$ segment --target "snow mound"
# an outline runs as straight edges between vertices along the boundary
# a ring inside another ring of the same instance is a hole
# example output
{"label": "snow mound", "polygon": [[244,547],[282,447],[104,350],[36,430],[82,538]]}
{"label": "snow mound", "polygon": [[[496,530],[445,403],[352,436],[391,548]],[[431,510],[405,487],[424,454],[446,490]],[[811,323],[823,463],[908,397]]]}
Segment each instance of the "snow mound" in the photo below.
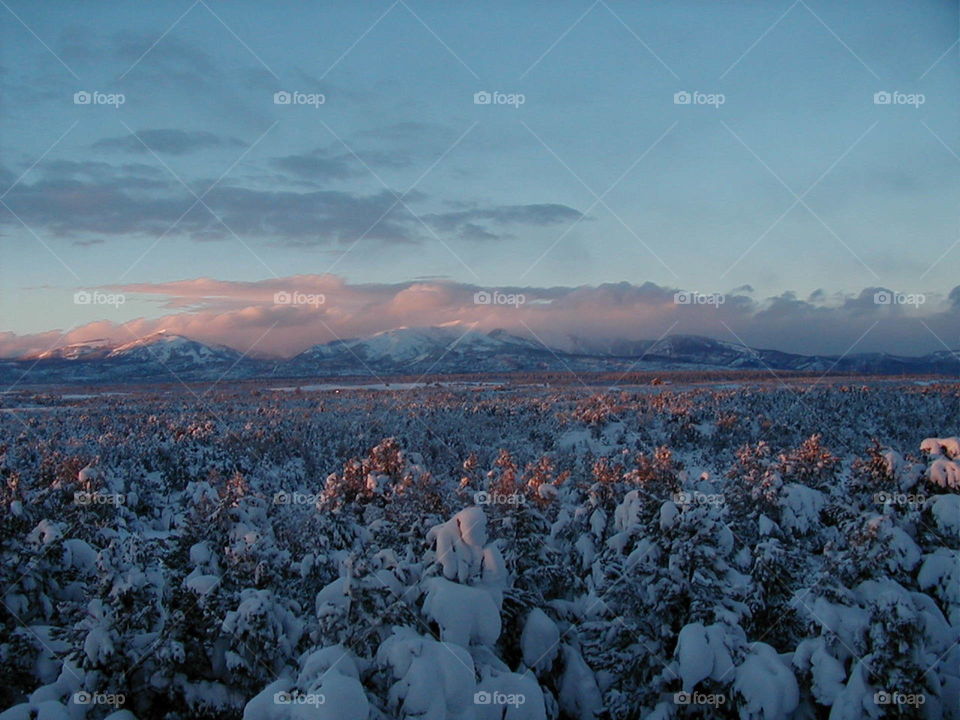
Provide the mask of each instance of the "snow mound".
{"label": "snow mound", "polygon": [[799,689],[795,676],[783,662],[774,648],[762,642],[752,643],[750,651],[743,663],[737,667],[735,674],[734,689],[743,699],[743,703],[739,707],[740,719],[745,720],[787,720],[796,709],[799,703]]}
{"label": "snow mound", "polygon": [[486,516],[481,508],[475,506],[463,509],[447,522],[432,528],[427,535],[427,542],[436,544],[436,560],[441,566],[446,579],[456,579],[460,582],[465,582],[475,573],[479,571],[483,556],[483,548],[487,541],[486,524]]}
{"label": "snow mound", "polygon": [[538,672],[551,666],[559,651],[560,633],[555,623],[548,615],[538,608],[534,608],[530,611],[525,622],[520,641],[524,665]]}
{"label": "snow mound", "polygon": [[495,643],[501,632],[501,621],[499,609],[490,594],[483,589],[455,583],[443,578],[432,578],[426,582],[427,594],[423,607],[424,613],[439,626],[442,642],[453,643],[462,647],[468,647],[471,642],[487,645]]}
{"label": "snow mound", "polygon": [[376,661],[382,667],[389,668],[395,681],[389,692],[389,703],[398,713],[399,717],[421,720],[469,720],[474,717],[475,667],[470,654],[460,647],[421,636],[410,628],[395,627],[392,635],[383,642],[377,652]]}
{"label": "snow mound", "polygon": [[921,443],[920,450],[934,456],[938,456],[942,455],[951,458],[956,459],[960,458],[960,437],[955,436],[943,438],[933,437],[924,439]]}

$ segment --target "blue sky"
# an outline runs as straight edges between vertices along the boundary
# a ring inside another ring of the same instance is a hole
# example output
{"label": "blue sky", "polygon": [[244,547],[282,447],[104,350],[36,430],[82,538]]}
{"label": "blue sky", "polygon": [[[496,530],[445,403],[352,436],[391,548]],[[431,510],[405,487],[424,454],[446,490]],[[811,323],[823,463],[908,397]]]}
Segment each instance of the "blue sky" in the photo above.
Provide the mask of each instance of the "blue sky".
{"label": "blue sky", "polygon": [[[0,329],[23,335],[105,320],[118,323],[170,314],[169,296],[136,291],[119,310],[77,305],[68,300],[78,288],[156,285],[201,277],[232,283],[331,273],[352,285],[430,281],[482,287],[572,288],[622,282],[721,293],[748,285],[757,304],[787,293],[837,304],[877,286],[949,303],[960,260],[960,94],[956,4],[935,2],[599,3],[362,3],[340,4],[181,2],[142,4],[7,2],[2,25],[0,155],[1,206]],[[323,105],[276,105],[276,91],[323,94]],[[123,94],[122,106],[73,103],[77,91]],[[523,95],[522,105],[473,103],[478,91]],[[681,91],[722,97],[722,104],[675,104]],[[875,92],[901,93],[902,104],[874,104]],[[943,345],[919,329],[927,350]]]}

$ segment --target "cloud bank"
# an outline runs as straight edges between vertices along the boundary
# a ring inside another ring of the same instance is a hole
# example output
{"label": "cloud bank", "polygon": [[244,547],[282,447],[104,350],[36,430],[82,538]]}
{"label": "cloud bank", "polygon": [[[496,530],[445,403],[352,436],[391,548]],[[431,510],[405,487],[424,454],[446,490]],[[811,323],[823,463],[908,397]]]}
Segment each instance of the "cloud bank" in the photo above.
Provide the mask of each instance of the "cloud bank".
{"label": "cloud bank", "polygon": [[960,347],[960,285],[944,295],[906,296],[887,288],[866,288],[854,295],[818,291],[803,299],[791,293],[756,299],[749,287],[740,287],[725,295],[699,295],[694,290],[625,282],[575,287],[486,287],[440,280],[379,284],[351,283],[337,275],[301,275],[249,282],[200,278],[171,282],[104,286],[100,290],[156,304],[161,315],[122,322],[99,320],[65,332],[58,330],[30,335],[0,334],[0,356],[7,357],[42,351],[64,344],[103,338],[122,342],[162,329],[203,341],[223,344],[258,355],[290,356],[316,343],[367,335],[394,328],[459,323],[485,330],[501,328],[568,350],[598,347],[615,340],[655,339],[667,334],[700,334],[757,347],[807,354],[834,354],[881,351],[911,356]]}

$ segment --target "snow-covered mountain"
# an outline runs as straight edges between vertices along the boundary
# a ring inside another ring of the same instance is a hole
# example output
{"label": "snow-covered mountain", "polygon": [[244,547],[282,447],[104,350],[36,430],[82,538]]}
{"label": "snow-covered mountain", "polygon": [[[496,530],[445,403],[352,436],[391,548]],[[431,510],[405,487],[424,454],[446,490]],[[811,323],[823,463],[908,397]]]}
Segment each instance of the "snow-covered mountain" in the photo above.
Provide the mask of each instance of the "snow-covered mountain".
{"label": "snow-covered mountain", "polygon": [[23,359],[32,360],[86,360],[99,359],[108,355],[114,347],[105,339],[95,339],[89,341],[74,343],[54,348],[38,353],[26,355]]}
{"label": "snow-covered mountain", "polygon": [[402,328],[381,332],[369,337],[340,340],[311,347],[278,368],[283,374],[354,374],[402,372],[426,372],[447,373],[547,369],[554,356],[552,351],[539,343],[510,334],[503,330],[496,330],[486,333],[460,325],[447,325],[438,327]]}
{"label": "snow-covered mountain", "polygon": [[119,360],[131,362],[140,362],[159,363],[164,365],[193,366],[212,365],[238,361],[243,356],[234,349],[221,345],[209,345],[175,334],[160,331],[113,348],[105,357],[110,360]]}
{"label": "snow-covered mountain", "polygon": [[934,373],[960,375],[960,352],[941,351],[916,358],[873,353],[844,356],[810,356],[752,347],[702,336],[671,335],[658,340],[616,340],[599,342],[571,336],[560,349],[498,329],[487,333],[459,323],[436,327],[398,328],[366,337],[341,340],[315,345],[287,361],[247,358],[232,348],[204,343],[172,333],[158,332],[118,346],[102,340],[71,344],[26,357],[0,362],[0,381],[31,383],[63,383],[173,380],[215,381],[221,378],[363,376],[530,372],[543,371],[555,372],[707,370],[755,370],[862,373],[867,374],[913,374]]}
{"label": "snow-covered mountain", "polygon": [[231,377],[247,377],[263,371],[261,364],[254,361],[247,362],[239,352],[226,346],[205,344],[173,333],[160,331],[120,345],[104,340],[96,340],[71,344],[0,364],[0,378],[29,383],[62,382],[74,383],[155,380],[195,380],[218,379],[226,373]]}

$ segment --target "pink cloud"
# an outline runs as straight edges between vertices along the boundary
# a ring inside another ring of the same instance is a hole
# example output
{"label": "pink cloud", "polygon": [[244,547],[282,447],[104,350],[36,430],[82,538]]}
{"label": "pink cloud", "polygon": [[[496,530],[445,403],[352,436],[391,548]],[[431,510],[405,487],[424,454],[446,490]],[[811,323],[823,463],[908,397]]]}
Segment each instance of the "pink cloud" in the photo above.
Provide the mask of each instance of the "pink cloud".
{"label": "pink cloud", "polygon": [[[697,334],[792,352],[834,354],[880,350],[911,355],[960,346],[960,307],[945,296],[931,294],[919,309],[879,305],[873,301],[873,287],[855,295],[820,294],[803,301],[788,293],[761,301],[753,300],[742,287],[719,303],[677,304],[674,289],[651,283],[549,288],[525,287],[484,288],[447,281],[424,281],[389,284],[350,283],[335,275],[299,275],[246,282],[199,278],[163,283],[145,283],[110,286],[103,290],[157,299],[171,312],[159,318],[132,320],[121,324],[99,319],[61,335],[57,330],[22,336],[0,332],[0,356],[11,357],[42,351],[68,343],[101,339],[122,343],[162,329],[206,342],[223,344],[251,354],[289,356],[317,343],[366,335],[399,327],[462,323],[485,331],[500,328],[566,349],[574,347],[573,337],[597,340],[657,338],[667,333]],[[523,296],[522,304],[475,303],[475,292],[496,290],[507,296]],[[299,300],[302,304],[277,303],[277,292]]]}

